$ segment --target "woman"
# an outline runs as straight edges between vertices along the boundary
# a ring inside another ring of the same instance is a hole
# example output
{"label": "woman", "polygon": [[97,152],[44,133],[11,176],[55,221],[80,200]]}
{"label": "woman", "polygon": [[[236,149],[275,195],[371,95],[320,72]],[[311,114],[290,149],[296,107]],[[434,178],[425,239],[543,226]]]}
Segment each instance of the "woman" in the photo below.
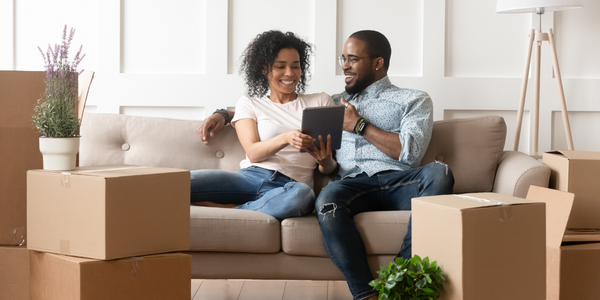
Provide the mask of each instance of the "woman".
{"label": "woman", "polygon": [[[246,159],[240,163],[241,170],[234,172],[218,170],[197,170],[191,172],[191,202],[201,205],[223,207],[233,207],[263,212],[273,216],[279,220],[303,215],[311,212],[314,207],[315,195],[312,189],[313,181],[313,171],[317,163],[320,172],[328,174],[334,171],[338,165],[332,157],[329,135],[325,144],[319,135],[320,145],[326,145],[319,149],[311,137],[300,132],[303,109],[307,107],[334,105],[332,98],[324,93],[304,95],[312,47],[291,32],[269,31],[257,36],[244,51],[240,71],[246,81],[247,95],[240,98],[236,106],[236,113],[231,123],[235,128],[240,142],[246,153]],[[307,153],[301,153],[298,149],[305,149]],[[313,146],[314,152],[307,148]]]}

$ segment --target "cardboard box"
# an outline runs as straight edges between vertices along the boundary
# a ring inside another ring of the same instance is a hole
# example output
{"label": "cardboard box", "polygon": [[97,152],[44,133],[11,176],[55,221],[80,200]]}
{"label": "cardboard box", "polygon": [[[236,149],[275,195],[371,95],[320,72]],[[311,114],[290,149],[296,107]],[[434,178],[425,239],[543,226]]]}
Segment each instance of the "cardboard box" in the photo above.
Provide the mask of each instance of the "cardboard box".
{"label": "cardboard box", "polygon": [[575,200],[567,226],[567,228],[600,228],[600,152],[559,150],[543,153],[543,162],[552,169],[551,174],[549,187],[557,190],[569,192],[575,194]]}
{"label": "cardboard box", "polygon": [[531,186],[526,199],[544,202],[546,203],[547,223],[547,299],[554,300],[558,299],[569,300],[573,299],[582,300],[595,300],[600,299],[600,286],[598,282],[600,278],[600,243],[578,242],[564,242],[563,237],[573,202],[575,196],[570,193],[538,187]]}
{"label": "cardboard box", "polygon": [[139,257],[109,261],[105,261],[81,258],[31,251],[31,300],[127,300],[131,299],[158,300],[189,300],[191,296],[191,255],[176,253]]}
{"label": "cardboard box", "polygon": [[186,170],[166,168],[156,168],[121,165],[103,166],[79,167],[69,173],[43,170],[30,170],[27,174],[28,184],[27,189],[28,201],[27,205],[29,238],[28,249],[104,260],[158,253],[190,250],[190,172]]}
{"label": "cardboard box", "polygon": [[13,300],[30,300],[30,263],[29,250],[25,247],[0,247],[0,299]]}
{"label": "cardboard box", "polygon": [[0,71],[0,132],[0,239],[0,245],[23,245],[26,240],[26,173],[28,169],[42,168],[42,156],[39,151],[39,134],[33,125],[32,118],[35,105],[45,89],[45,72],[4,71]]}
{"label": "cardboard box", "polygon": [[488,300],[546,299],[545,273],[546,267],[545,205],[539,202],[492,193],[475,193],[471,194],[434,196],[412,199],[412,253],[423,257],[429,257],[431,261],[436,261],[445,274],[444,291],[441,299]]}

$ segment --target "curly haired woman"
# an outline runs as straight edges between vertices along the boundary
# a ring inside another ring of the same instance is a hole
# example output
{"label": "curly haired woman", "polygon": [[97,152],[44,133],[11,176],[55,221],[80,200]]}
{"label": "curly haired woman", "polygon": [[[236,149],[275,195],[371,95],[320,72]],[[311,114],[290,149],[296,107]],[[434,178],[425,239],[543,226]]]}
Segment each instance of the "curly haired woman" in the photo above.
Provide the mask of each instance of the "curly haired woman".
{"label": "curly haired woman", "polygon": [[[246,158],[240,164],[241,169],[236,172],[217,170],[197,170],[191,172],[191,202],[200,205],[222,207],[232,207],[262,212],[271,215],[279,220],[311,213],[314,207],[315,195],[312,189],[313,181],[313,171],[317,164],[320,172],[326,174],[333,172],[338,165],[332,157],[329,135],[323,143],[323,137],[319,137],[321,149],[316,146],[314,139],[300,132],[303,108],[309,107],[334,105],[332,98],[324,93],[304,94],[312,50],[312,46],[297,37],[292,32],[268,31],[257,36],[244,51],[240,71],[246,80],[247,94],[239,99],[236,106],[235,115],[231,123],[235,128],[240,142],[246,153]],[[305,149],[306,153],[301,153],[298,149]],[[307,148],[313,146],[314,152]]]}

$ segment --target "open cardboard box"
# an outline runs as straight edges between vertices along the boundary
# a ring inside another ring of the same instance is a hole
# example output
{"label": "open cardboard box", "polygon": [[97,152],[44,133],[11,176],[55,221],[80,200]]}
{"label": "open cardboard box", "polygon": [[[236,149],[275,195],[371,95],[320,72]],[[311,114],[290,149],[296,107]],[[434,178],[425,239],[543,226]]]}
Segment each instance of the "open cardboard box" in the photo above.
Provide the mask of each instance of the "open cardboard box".
{"label": "open cardboard box", "polygon": [[436,261],[445,274],[444,290],[441,299],[470,300],[517,300],[546,299],[546,274],[545,205],[539,202],[492,193],[471,193],[473,194],[432,196],[412,199],[412,244],[413,254],[422,257],[429,257],[430,261]]}
{"label": "open cardboard box", "polygon": [[565,242],[563,238],[575,196],[571,193],[531,186],[527,195],[527,199],[546,203],[547,228],[546,232],[547,238],[547,299],[580,300],[595,300],[600,299],[600,243],[578,242]]}
{"label": "open cardboard box", "polygon": [[27,175],[27,223],[29,235],[28,248],[33,250],[106,260],[134,256],[176,251],[190,250],[190,217],[189,213],[190,185],[190,175],[188,170],[121,165],[79,167],[67,173],[58,171],[38,170],[28,170]]}
{"label": "open cardboard box", "polygon": [[572,206],[570,217],[566,226],[568,228],[585,228],[600,229],[600,152],[563,150],[557,150],[543,153],[543,162],[551,168],[551,174],[549,186],[551,188],[575,194],[574,202]]}

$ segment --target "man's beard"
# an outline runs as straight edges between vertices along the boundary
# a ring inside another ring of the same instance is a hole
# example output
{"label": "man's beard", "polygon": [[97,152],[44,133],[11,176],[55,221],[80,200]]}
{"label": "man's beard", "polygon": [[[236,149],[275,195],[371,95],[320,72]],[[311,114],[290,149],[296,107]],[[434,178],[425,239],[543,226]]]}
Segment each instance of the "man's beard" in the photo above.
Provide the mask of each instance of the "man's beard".
{"label": "man's beard", "polygon": [[353,86],[345,85],[345,89],[348,94],[355,94],[360,92],[375,82],[375,75],[376,74],[372,73],[360,79],[357,79],[357,80]]}

